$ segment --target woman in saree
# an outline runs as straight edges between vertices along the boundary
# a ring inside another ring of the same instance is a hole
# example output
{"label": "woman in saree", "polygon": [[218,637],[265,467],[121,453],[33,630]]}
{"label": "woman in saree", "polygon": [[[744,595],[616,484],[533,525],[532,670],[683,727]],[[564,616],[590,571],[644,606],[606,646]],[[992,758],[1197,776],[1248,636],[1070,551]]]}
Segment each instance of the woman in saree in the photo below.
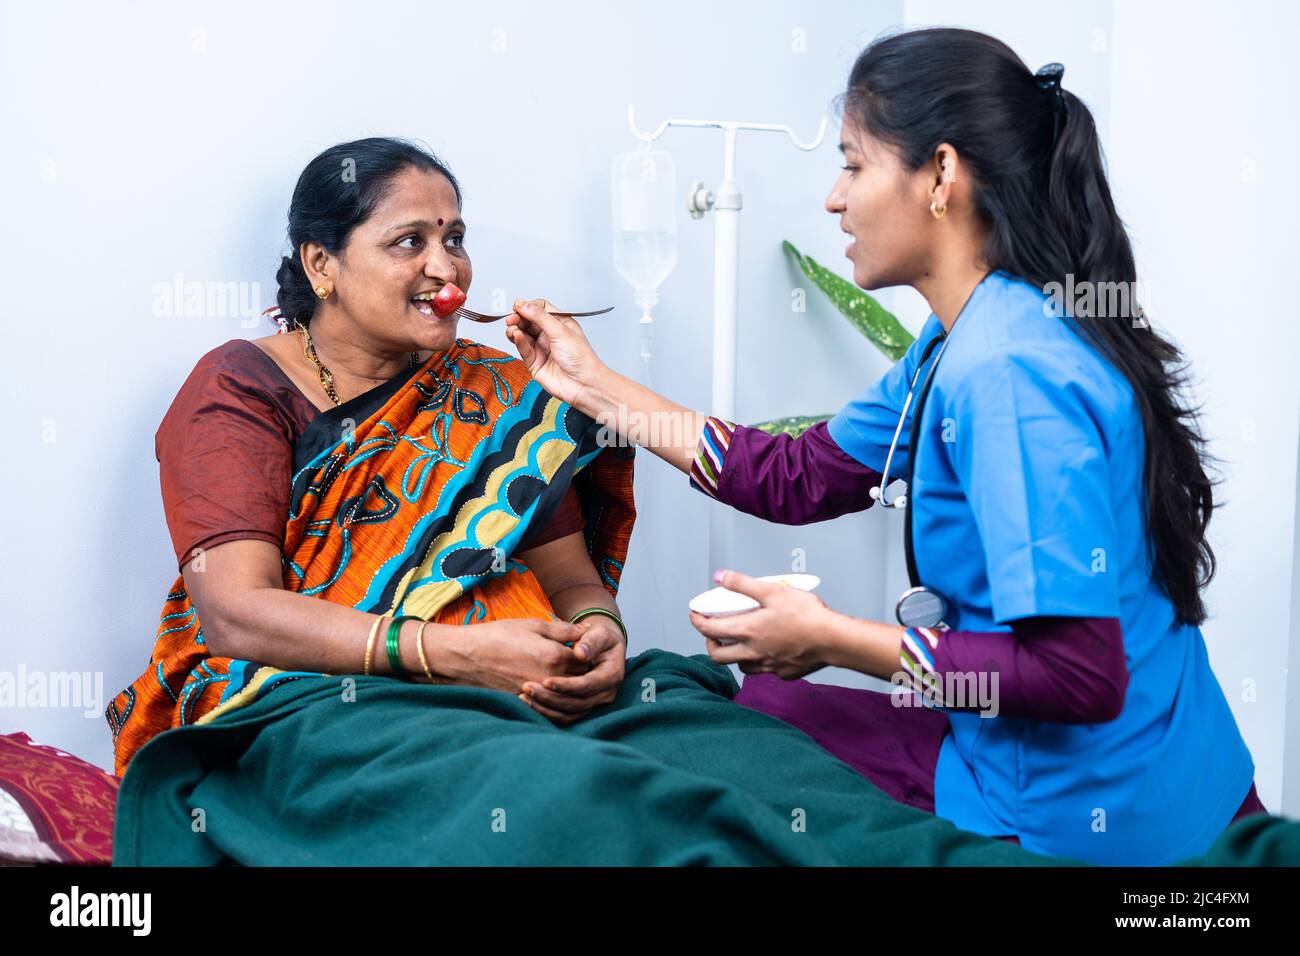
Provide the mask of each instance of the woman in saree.
{"label": "woman in saree", "polygon": [[121,782],[114,839],[115,864],[571,864],[754,863],[1065,864],[968,832],[896,802],[790,725],[732,703],[737,687],[726,666],[652,649],[626,661],[626,636],[615,599],[634,519],[631,448],[602,447],[596,421],[544,391],[517,359],[456,336],[456,322],[430,314],[424,300],[450,282],[466,290],[472,282],[458,185],[439,159],[401,140],[371,139],[334,146],[310,162],[294,190],[278,300],[287,334],[227,342],[197,363],[157,431],[163,498],[180,572],[165,599],[148,668],[106,708]]}

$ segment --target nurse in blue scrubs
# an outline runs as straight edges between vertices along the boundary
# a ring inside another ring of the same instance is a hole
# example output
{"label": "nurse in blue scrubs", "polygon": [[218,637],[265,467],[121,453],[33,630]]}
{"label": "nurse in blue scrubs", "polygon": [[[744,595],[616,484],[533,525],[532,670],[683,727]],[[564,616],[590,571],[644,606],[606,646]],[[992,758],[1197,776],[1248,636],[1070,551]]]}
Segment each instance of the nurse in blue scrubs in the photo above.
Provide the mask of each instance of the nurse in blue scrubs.
{"label": "nurse in blue scrubs", "polygon": [[[1030,850],[1108,864],[1168,864],[1203,852],[1238,815],[1263,811],[1253,785],[1254,765],[1205,652],[1203,589],[1215,567],[1205,531],[1214,505],[1195,418],[1183,398],[1179,351],[1156,331],[1130,296],[1136,276],[1131,245],[1111,200],[1092,117],[1083,102],[1062,88],[1059,63],[1033,73],[1005,44],[970,30],[930,29],[891,35],[871,44],[855,62],[842,103],[845,166],[825,205],[854,240],[846,251],[858,287],[913,286],[933,310],[905,357],[827,422],[792,441],[685,408],[610,370],[595,356],[575,320],[548,315],[543,300],[517,304],[506,332],[545,389],[606,422],[688,420],[685,443],[667,444],[672,428],[627,436],[686,473],[700,491],[748,513],[795,525],[899,501],[887,491],[894,477],[908,477],[909,571],[917,588],[896,625],[838,614],[812,595],[723,571],[720,583],[756,597],[761,609],[729,618],[692,617],[714,660],[792,680],[831,664],[889,679],[905,676],[924,706],[879,717],[901,727],[902,753],[918,752],[933,732],[932,793],[898,795],[968,830],[1015,840]],[[535,687],[538,706],[562,709],[563,695],[582,693],[581,677]],[[884,789],[918,772],[896,756],[867,771]]]}

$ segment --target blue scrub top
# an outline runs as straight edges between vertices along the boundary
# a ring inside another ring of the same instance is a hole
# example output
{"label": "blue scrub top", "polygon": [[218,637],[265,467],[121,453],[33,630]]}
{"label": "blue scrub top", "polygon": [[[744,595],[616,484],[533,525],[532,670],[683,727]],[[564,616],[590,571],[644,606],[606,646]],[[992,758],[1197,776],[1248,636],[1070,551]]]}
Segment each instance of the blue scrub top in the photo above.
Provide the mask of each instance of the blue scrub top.
{"label": "blue scrub top", "polygon": [[[993,836],[1016,833],[1025,849],[1102,864],[1163,865],[1204,853],[1225,828],[1253,785],[1254,764],[1211,666],[1199,627],[1175,624],[1172,604],[1154,581],[1144,533],[1144,433],[1128,380],[1053,311],[1051,298],[1032,284],[999,270],[978,284],[952,328],[919,424],[912,494],[914,545],[920,581],[945,594],[958,608],[957,627],[967,631],[1008,631],[1010,620],[1039,615],[1119,617],[1130,678],[1121,715],[1107,723],[1065,724],[947,709],[950,725],[936,768],[936,814],[965,829]],[[881,471],[921,349],[943,329],[932,313],[902,361],[831,419],[828,431],[841,448],[867,467]],[[890,475],[906,473],[910,421],[901,435]]]}

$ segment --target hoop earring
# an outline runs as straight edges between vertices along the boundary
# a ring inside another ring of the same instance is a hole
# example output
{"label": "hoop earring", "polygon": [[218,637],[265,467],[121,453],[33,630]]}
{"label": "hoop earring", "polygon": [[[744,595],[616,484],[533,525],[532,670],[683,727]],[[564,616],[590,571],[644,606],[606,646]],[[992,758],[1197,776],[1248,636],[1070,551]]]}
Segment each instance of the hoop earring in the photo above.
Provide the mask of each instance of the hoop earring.
{"label": "hoop earring", "polygon": [[936,220],[941,220],[946,213],[946,204],[943,206],[938,206],[937,199],[933,199],[930,205],[930,211]]}
{"label": "hoop earring", "polygon": [[314,289],[316,295],[322,300],[326,300],[332,291],[323,286],[319,286]]}

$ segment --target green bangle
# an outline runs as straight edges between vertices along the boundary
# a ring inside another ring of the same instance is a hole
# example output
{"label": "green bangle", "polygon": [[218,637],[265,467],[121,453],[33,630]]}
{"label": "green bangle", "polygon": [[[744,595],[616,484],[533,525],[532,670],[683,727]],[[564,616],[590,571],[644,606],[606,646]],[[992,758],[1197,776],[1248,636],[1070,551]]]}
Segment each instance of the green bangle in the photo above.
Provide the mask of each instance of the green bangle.
{"label": "green bangle", "polygon": [[400,616],[393,619],[388,627],[386,644],[388,659],[394,675],[400,678],[405,678],[408,674],[400,659],[399,643],[400,629],[403,623],[407,621],[421,619],[411,616]]}
{"label": "green bangle", "polygon": [[600,615],[605,616],[611,619],[616,623],[623,635],[625,642],[628,638],[626,627],[619,616],[613,612],[603,607],[590,607],[579,612],[570,619],[570,623],[577,623],[584,618],[593,615]]}

